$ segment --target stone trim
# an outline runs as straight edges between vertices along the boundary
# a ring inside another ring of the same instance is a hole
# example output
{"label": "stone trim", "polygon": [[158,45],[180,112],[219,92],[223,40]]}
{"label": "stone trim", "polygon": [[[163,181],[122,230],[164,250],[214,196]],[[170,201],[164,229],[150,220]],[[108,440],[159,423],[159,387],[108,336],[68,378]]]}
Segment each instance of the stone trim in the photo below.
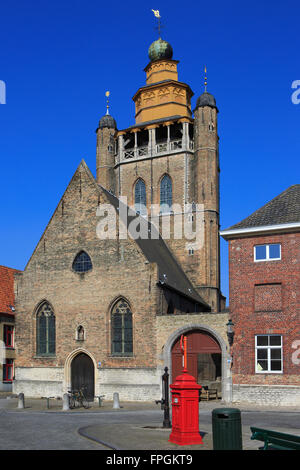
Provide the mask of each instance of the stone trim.
{"label": "stone trim", "polygon": [[205,324],[199,323],[191,323],[183,326],[179,328],[170,335],[164,346],[163,355],[164,367],[167,366],[169,371],[170,376],[170,380],[172,380],[172,347],[175,341],[183,334],[188,332],[192,330],[201,330],[209,333],[215,337],[219,344],[221,349],[222,359],[222,400],[226,402],[232,402],[232,380],[230,368],[230,356],[227,350],[227,346],[225,342],[221,336],[212,328]]}
{"label": "stone trim", "polygon": [[93,362],[94,366],[94,385],[95,391],[94,389],[95,396],[99,395],[98,384],[99,379],[98,376],[98,370],[97,363],[95,359],[91,353],[87,350],[79,347],[71,352],[67,357],[65,361],[64,370],[63,393],[67,393],[67,391],[71,389],[71,365],[73,360],[78,354],[83,353],[90,357]]}

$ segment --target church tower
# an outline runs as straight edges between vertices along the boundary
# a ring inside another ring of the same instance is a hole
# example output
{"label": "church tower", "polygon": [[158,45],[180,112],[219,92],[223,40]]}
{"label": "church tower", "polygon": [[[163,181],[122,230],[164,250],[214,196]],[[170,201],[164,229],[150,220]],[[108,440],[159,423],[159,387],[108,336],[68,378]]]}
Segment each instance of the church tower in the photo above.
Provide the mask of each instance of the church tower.
{"label": "church tower", "polygon": [[220,310],[220,258],[219,235],[219,142],[217,130],[217,116],[218,110],[216,104],[215,98],[206,91],[198,98],[194,112],[194,199],[198,204],[203,206],[204,236],[204,245],[200,262],[201,266],[200,275],[197,286],[200,294],[207,300],[210,305],[216,305]]}
{"label": "church tower", "polygon": [[101,185],[105,188],[113,192],[114,192],[115,188],[114,168],[115,164],[115,132],[117,128],[116,122],[113,117],[109,113],[109,103],[108,105],[109,91],[106,92],[107,100],[107,110],[105,115],[100,119],[98,127],[96,131],[97,137],[96,164],[96,169],[97,183]]}
{"label": "church tower", "polygon": [[[191,99],[194,94],[189,85],[178,80],[178,61],[173,59],[173,48],[168,42],[159,38],[150,45],[148,52],[150,61],[144,70],[146,74],[146,84],[138,89],[133,98],[135,106],[135,123],[127,128],[118,130],[114,119],[108,114],[101,119],[97,131],[97,182],[117,196],[127,197],[127,204],[143,215],[151,217],[153,206],[159,207],[159,223],[161,228],[166,217],[172,219],[176,216],[186,217],[187,206],[194,207],[194,213],[188,214],[192,221],[198,217],[204,225],[203,232],[204,240],[199,249],[194,249],[193,243],[189,245],[184,237],[178,238],[173,231],[167,239],[162,235],[176,259],[201,296],[211,307],[212,311],[220,311],[223,297],[220,291],[219,258],[219,159],[217,125],[217,109],[214,97],[206,91],[198,98],[193,118]],[[175,227],[171,220],[171,227]]]}

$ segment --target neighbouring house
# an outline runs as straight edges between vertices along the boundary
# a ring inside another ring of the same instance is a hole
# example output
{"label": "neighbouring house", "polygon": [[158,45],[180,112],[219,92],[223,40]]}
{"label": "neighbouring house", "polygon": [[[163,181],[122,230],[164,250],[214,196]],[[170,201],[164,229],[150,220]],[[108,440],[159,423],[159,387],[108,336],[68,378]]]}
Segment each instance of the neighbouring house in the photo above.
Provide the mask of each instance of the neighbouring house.
{"label": "neighbouring house", "polygon": [[230,314],[234,327],[234,339],[232,347],[232,358],[233,400],[265,404],[291,405],[300,406],[300,183],[290,187],[242,221],[221,232],[222,237],[229,242],[229,294]]}
{"label": "neighbouring house", "polygon": [[15,324],[15,306],[14,283],[14,274],[20,271],[4,266],[0,266],[0,347],[0,375],[1,379],[0,384],[0,391],[11,391],[14,374],[15,348],[14,332]]}

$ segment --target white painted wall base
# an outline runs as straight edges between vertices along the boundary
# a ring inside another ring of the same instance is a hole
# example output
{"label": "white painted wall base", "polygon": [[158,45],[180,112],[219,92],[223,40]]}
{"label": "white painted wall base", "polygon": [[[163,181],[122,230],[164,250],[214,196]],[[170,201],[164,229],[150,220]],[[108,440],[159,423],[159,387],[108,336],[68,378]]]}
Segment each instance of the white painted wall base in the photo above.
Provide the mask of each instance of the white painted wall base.
{"label": "white painted wall base", "polygon": [[[161,399],[161,376],[160,371],[153,369],[98,369],[98,379],[95,385],[95,395],[104,395],[104,400],[113,400],[113,393],[117,392],[121,401],[153,401]],[[64,368],[16,368],[15,373],[15,380],[13,384],[13,393],[17,394],[24,393],[25,397],[29,397],[38,398],[46,396],[62,397],[69,389],[69,384],[65,383]]]}
{"label": "white painted wall base", "polygon": [[233,384],[233,402],[245,402],[253,404],[264,405],[287,406],[300,406],[300,386],[262,385],[243,384],[239,385]]}

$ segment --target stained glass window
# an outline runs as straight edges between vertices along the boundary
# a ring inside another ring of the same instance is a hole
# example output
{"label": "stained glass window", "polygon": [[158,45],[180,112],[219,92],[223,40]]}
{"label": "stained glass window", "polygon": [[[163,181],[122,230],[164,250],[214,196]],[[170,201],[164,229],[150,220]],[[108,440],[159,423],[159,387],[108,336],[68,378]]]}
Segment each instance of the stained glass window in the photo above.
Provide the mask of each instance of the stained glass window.
{"label": "stained glass window", "polygon": [[111,336],[112,352],[113,355],[124,356],[128,356],[132,355],[133,351],[132,323],[132,313],[130,309],[129,305],[125,300],[121,299],[115,305],[112,311],[112,316],[111,320],[112,332]]}
{"label": "stained glass window", "polygon": [[172,184],[171,179],[168,175],[164,175],[164,176],[161,181],[160,188],[160,211],[163,212],[170,212],[172,209]]}
{"label": "stained glass window", "polygon": [[92,269],[92,264],[91,260],[89,256],[86,252],[82,251],[78,253],[73,262],[73,270],[80,273],[85,272],[86,272]]}
{"label": "stained glass window", "polygon": [[52,308],[48,302],[44,302],[40,307],[37,313],[37,355],[55,355],[55,316]]}
{"label": "stained glass window", "polygon": [[146,189],[145,184],[142,179],[138,179],[135,185],[135,211],[138,213],[142,215],[147,213],[146,204]]}

